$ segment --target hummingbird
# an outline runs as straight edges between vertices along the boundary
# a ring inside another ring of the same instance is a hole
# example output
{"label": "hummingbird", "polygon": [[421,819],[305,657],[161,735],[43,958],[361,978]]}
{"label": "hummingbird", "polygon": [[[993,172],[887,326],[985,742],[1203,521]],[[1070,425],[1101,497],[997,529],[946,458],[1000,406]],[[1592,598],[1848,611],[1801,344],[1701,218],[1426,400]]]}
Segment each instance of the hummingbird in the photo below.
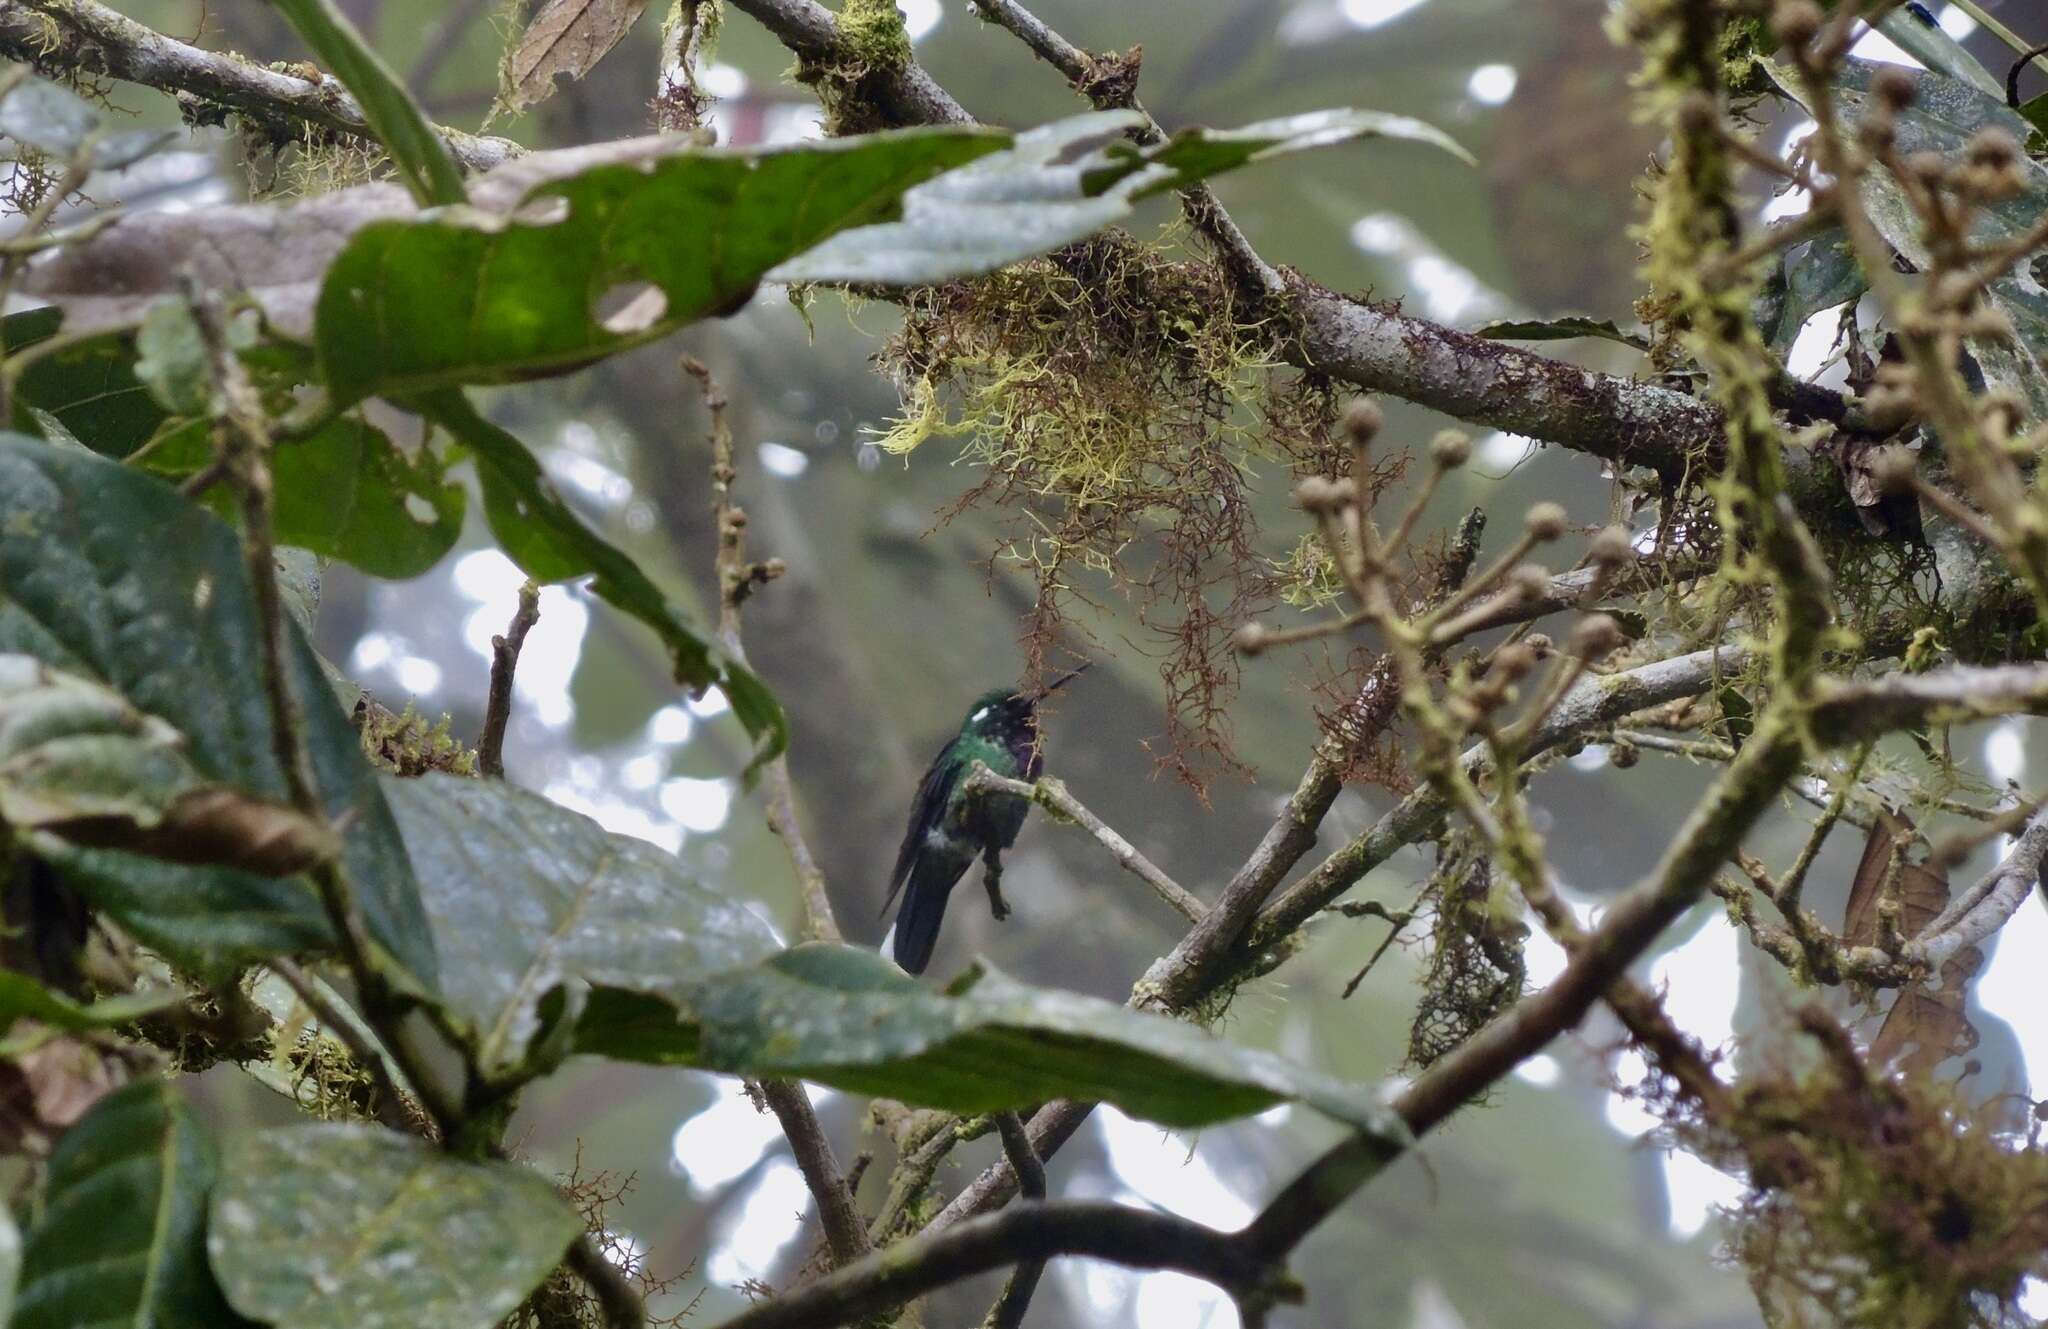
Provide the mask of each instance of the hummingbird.
{"label": "hummingbird", "polygon": [[979,855],[985,866],[984,882],[994,917],[1001,922],[1010,912],[1000,892],[1001,852],[1013,844],[1029,811],[1030,800],[1010,793],[989,793],[971,797],[960,788],[977,760],[1003,777],[1034,782],[1042,772],[1043,754],[1036,709],[1043,699],[1087,669],[1086,663],[1034,693],[998,688],[975,699],[957,733],[934,758],[922,780],[891,877],[883,914],[902,891],[902,905],[881,949],[908,973],[921,974],[932,955],[950,892]]}

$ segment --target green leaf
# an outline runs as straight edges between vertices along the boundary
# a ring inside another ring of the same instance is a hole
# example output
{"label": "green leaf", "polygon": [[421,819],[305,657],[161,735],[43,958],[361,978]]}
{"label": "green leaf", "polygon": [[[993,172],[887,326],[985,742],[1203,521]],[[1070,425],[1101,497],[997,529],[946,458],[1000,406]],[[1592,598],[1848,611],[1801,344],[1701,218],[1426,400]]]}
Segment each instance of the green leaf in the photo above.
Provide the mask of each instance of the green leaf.
{"label": "green leaf", "polygon": [[1838,226],[1834,226],[1784,249],[1753,302],[1752,314],[1771,349],[1781,357],[1787,353],[1807,322],[1818,314],[1861,297],[1867,287],[1862,271],[1847,241],[1846,233]]}
{"label": "green leaf", "polygon": [[[279,543],[341,560],[377,577],[410,578],[431,569],[460,538],[467,507],[467,489],[448,475],[448,463],[427,444],[407,451],[357,415],[334,418],[309,436],[281,444],[271,456],[275,492],[274,534]],[[211,427],[202,420],[160,433],[146,449],[130,457],[132,464],[175,481],[197,473],[214,459]],[[231,517],[237,500],[227,487],[217,487],[201,501],[224,517]]]}
{"label": "green leaf", "polygon": [[1566,340],[1580,338],[1595,338],[1613,341],[1646,351],[1650,344],[1641,334],[1623,331],[1612,319],[1597,320],[1587,316],[1564,316],[1558,318],[1539,320],[1503,320],[1488,323],[1473,329],[1473,335],[1489,339],[1528,341]]}
{"label": "green leaf", "polygon": [[272,0],[275,5],[356,98],[370,127],[390,154],[404,183],[423,207],[465,202],[462,171],[443,141],[404,86],[330,0]]}
{"label": "green leaf", "polygon": [[645,999],[593,1000],[577,1022],[577,1048],[625,1059],[685,1064],[742,1075],[791,1075],[855,1092],[968,1113],[1016,1108],[1059,1097],[1109,1102],[1135,1116],[1172,1126],[1194,1127],[1252,1114],[1282,1102],[1300,1101],[1354,1127],[1394,1140],[1406,1139],[1405,1126],[1368,1091],[1213,1037],[1194,1026],[1069,992],[1029,987],[985,968],[944,993],[932,992],[869,950],[810,943],[779,954],[758,966],[680,985],[679,1014],[665,1026]]}
{"label": "green leaf", "polygon": [[1181,188],[1216,174],[1291,153],[1358,140],[1385,139],[1413,142],[1439,149],[1472,167],[1478,164],[1467,149],[1438,128],[1408,116],[1350,108],[1294,114],[1224,131],[1194,126],[1175,133],[1163,143],[1142,149],[1121,140],[1108,146],[1109,156],[1171,171],[1172,176],[1149,179],[1136,191],[1135,198]]}
{"label": "green leaf", "polygon": [[203,336],[187,302],[172,298],[157,301],[146,311],[136,335],[135,377],[148,387],[157,402],[171,414],[200,417],[214,415],[216,395]]}
{"label": "green leaf", "polygon": [[111,1329],[141,1325],[159,1329],[221,1329],[241,1323],[224,1302],[207,1266],[203,1235],[207,1200],[217,1174],[214,1147],[191,1111],[164,1081],[152,1079],[135,1082],[105,1097],[61,1138],[51,1159],[44,1209],[27,1236],[21,1285],[11,1329]]}
{"label": "green leaf", "polygon": [[1270,121],[1231,131],[1190,129],[1143,149],[1124,138],[1145,120],[1133,111],[1104,111],[1075,116],[1020,134],[1011,148],[921,186],[904,196],[903,219],[848,231],[776,268],[769,277],[784,282],[826,281],[903,286],[926,284],[984,273],[1079,240],[1130,215],[1136,200],[1269,156],[1359,138],[1390,137],[1430,143],[1468,161],[1470,156],[1452,140],[1418,120],[1366,111],[1324,111]]}
{"label": "green leaf", "polygon": [[471,448],[482,485],[486,518],[498,542],[515,563],[537,580],[551,583],[592,574],[591,590],[602,599],[653,628],[669,652],[675,680],[692,688],[719,685],[756,747],[749,773],[784,750],[788,742],[787,722],[779,705],[758,678],[690,625],[632,559],[589,529],[559,495],[533,456],[516,437],[482,417],[462,392],[445,390],[415,399],[410,403]]}
{"label": "green leaf", "polygon": [[249,796],[203,777],[184,756],[185,738],[162,720],[134,709],[123,697],[94,682],[51,669],[30,655],[0,653],[0,821],[18,831],[53,835],[75,845],[122,850],[180,863],[225,865],[273,877],[300,872],[333,856],[337,846],[333,833],[284,805]]}
{"label": "green leaf", "polygon": [[[894,216],[903,190],[1003,145],[1000,132],[950,128],[910,130],[746,152],[699,149],[678,138],[561,154],[536,171],[560,172],[566,162],[594,163],[571,174],[544,176],[501,214],[464,209],[366,225],[351,239],[324,278],[317,308],[316,340],[329,390],[344,403],[374,393],[393,396],[461,383],[500,383],[546,371],[561,371],[660,337],[686,322],[739,308],[771,267],[845,227]],[[520,175],[492,175],[516,188]]]}
{"label": "green leaf", "polygon": [[75,1032],[122,1025],[179,1003],[180,993],[169,987],[107,997],[86,1005],[60,993],[54,993],[24,975],[8,970],[0,970],[0,1033],[8,1032],[19,1019],[31,1019],[59,1030]]}
{"label": "green leaf", "polygon": [[612,833],[587,817],[501,781],[481,781],[432,773],[415,779],[386,778],[385,791],[401,826],[444,967],[443,996],[474,1030],[480,1059],[489,1070],[520,1063],[541,1023],[536,1012],[542,998],[564,984],[664,994],[693,977],[754,963],[780,949],[772,928],[744,905],[689,878],[673,855],[643,841]]}
{"label": "green leaf", "polygon": [[[30,360],[14,387],[15,428],[28,431],[33,427],[26,408],[44,410],[84,444],[105,456],[123,459],[153,436],[168,415],[134,373],[136,352],[134,334],[113,332],[90,336]],[[0,344],[9,355],[55,335],[63,322],[63,310],[53,305],[9,315],[0,321]]]}
{"label": "green leaf", "polygon": [[1911,12],[1911,6],[1902,6],[1885,15],[1876,25],[1881,33],[1930,70],[1949,79],[1963,83],[1991,96],[2003,99],[2004,89],[1999,80],[1937,24],[1928,22]]}
{"label": "green leaf", "polygon": [[[287,801],[263,692],[258,619],[235,533],[155,479],[111,462],[16,436],[0,436],[0,651],[33,655],[55,669],[101,682],[139,710],[168,722],[185,738],[184,756],[201,777],[277,804]],[[160,862],[110,850],[73,848],[46,854],[83,893],[145,942],[187,967],[215,975],[274,954],[320,950],[332,944],[328,922],[310,886],[302,880]],[[431,986],[436,971],[432,945],[398,832],[347,718],[337,709],[314,654],[292,625],[289,680],[302,715],[303,737],[330,822],[344,828],[343,861],[371,935],[422,983]]]}
{"label": "green leaf", "polygon": [[172,130],[145,130],[105,133],[100,112],[68,89],[32,76],[23,79],[0,100],[0,135],[65,161],[84,153],[94,169],[119,169],[143,158],[176,137]]}
{"label": "green leaf", "polygon": [[2022,104],[2018,109],[2018,113],[2034,130],[2038,134],[2048,134],[2048,93],[2044,93]]}
{"label": "green leaf", "polygon": [[213,1199],[207,1245],[214,1270],[234,1307],[248,1317],[293,1329],[492,1329],[547,1276],[582,1229],[581,1220],[544,1178],[514,1163],[459,1163],[422,1141],[368,1126],[333,1124],[264,1130],[230,1151]]}
{"label": "green leaf", "polygon": [[[2025,402],[2030,423],[2048,422],[2048,371],[2038,357],[2048,349],[2048,293],[2024,261],[1985,288],[1990,301],[2012,320],[2016,341],[1975,337],[1967,343],[1990,385],[2014,392]],[[2002,100],[1956,80],[1924,71],[1908,71],[1917,87],[1912,103],[1896,116],[1896,151],[1902,159],[1926,151],[1948,160],[1962,160],[1970,138],[1983,128],[1997,127],[2024,143],[2029,126]],[[2017,164],[2024,185],[2021,194],[1980,207],[1970,238],[1977,245],[1994,247],[2010,242],[2048,215],[2048,167],[2023,156]],[[1865,172],[1862,192],[1872,220],[1890,244],[1924,270],[1931,258],[1922,238],[1920,220],[1897,181],[1886,171]],[[1845,59],[1836,75],[1835,92],[1841,118],[1850,123],[1861,117],[1869,97],[1870,80],[1880,65],[1859,59]],[[1797,80],[1787,78],[1784,85],[1797,98]]]}
{"label": "green leaf", "polygon": [[1754,708],[1745,696],[1731,684],[1718,689],[1717,697],[1727,738],[1738,751],[1754,731]]}

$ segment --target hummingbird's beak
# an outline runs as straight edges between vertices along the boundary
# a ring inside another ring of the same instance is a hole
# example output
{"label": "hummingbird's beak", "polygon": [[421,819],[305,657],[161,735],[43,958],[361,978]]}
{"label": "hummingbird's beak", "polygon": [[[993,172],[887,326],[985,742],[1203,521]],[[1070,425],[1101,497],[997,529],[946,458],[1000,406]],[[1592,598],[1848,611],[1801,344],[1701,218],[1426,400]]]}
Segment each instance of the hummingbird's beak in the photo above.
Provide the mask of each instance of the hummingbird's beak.
{"label": "hummingbird's beak", "polygon": [[1092,667],[1093,662],[1089,661],[1064,675],[1044,688],[1040,694],[1041,698],[1052,693]]}

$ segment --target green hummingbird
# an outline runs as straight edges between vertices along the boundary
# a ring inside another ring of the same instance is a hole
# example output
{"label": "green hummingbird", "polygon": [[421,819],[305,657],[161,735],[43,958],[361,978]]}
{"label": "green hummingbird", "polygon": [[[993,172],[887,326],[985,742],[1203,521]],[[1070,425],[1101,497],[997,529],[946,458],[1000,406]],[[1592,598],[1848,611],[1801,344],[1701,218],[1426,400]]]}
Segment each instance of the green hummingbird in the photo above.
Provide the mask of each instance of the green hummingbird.
{"label": "green hummingbird", "polygon": [[903,892],[902,906],[880,949],[910,974],[922,973],[933,953],[949,894],[978,855],[985,862],[985,883],[994,917],[1000,921],[1010,913],[1000,891],[1001,852],[1013,844],[1029,811],[1030,800],[1013,794],[990,793],[971,798],[959,789],[976,760],[1003,777],[1035,782],[1044,763],[1036,709],[1045,697],[1085,671],[1086,663],[1035,693],[996,688],[974,700],[957,734],[939,752],[924,775],[895,864],[882,912]]}

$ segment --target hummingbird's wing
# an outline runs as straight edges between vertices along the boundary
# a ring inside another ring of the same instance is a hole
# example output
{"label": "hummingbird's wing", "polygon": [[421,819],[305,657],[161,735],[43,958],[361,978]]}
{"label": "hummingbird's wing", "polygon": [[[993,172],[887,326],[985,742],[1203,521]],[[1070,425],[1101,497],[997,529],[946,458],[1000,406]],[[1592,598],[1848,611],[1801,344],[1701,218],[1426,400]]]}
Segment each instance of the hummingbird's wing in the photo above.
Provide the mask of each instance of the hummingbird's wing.
{"label": "hummingbird's wing", "polygon": [[943,824],[952,791],[964,773],[967,763],[956,751],[955,743],[949,741],[928,767],[916,796],[908,824],[890,880],[888,892],[878,916],[885,916],[909,877],[930,831]]}

